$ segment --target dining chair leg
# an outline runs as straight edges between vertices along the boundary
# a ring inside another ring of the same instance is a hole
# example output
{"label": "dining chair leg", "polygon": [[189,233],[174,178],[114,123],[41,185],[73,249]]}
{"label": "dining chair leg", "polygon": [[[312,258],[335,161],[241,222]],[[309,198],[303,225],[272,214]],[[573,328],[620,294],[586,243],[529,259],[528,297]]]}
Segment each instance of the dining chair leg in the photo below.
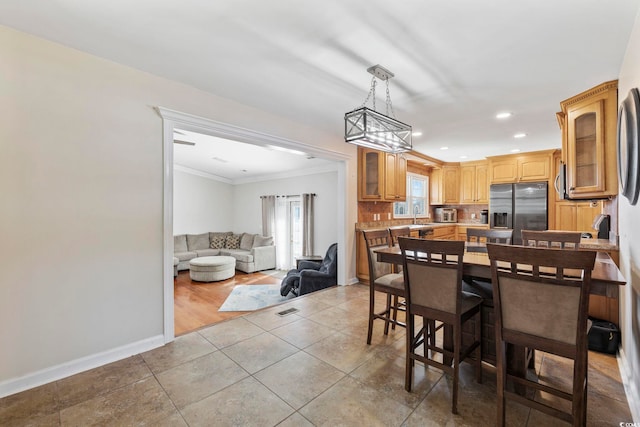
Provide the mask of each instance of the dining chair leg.
{"label": "dining chair leg", "polygon": [[474,338],[476,342],[480,343],[475,350],[475,360],[476,376],[476,380],[480,385],[482,382],[482,354],[481,350],[482,348],[481,344],[482,340],[481,336],[482,326],[482,321],[481,310],[479,310],[475,317],[474,334]]}
{"label": "dining chair leg", "polygon": [[496,426],[501,427],[505,427],[505,402],[504,393],[506,377],[506,359],[505,344],[502,342],[496,344],[496,360],[497,364],[496,369],[497,407],[497,417]]}
{"label": "dining chair leg", "polygon": [[370,290],[369,313],[368,329],[367,340],[367,344],[370,345],[371,343],[373,326],[375,307],[375,291],[372,287]]}
{"label": "dining chair leg", "polygon": [[389,322],[389,320],[391,312],[391,294],[386,294],[386,309],[384,334],[388,336],[390,320]]}
{"label": "dining chair leg", "polygon": [[411,357],[414,350],[414,316],[408,314],[406,322],[406,347],[405,351],[406,355],[405,360],[405,390],[410,393],[412,386],[413,367],[416,361]]}
{"label": "dining chair leg", "polygon": [[459,370],[460,356],[461,338],[461,334],[459,329],[459,325],[454,325],[454,346],[453,369],[453,377],[452,400],[452,414],[458,414],[457,407],[458,394],[459,382]]}
{"label": "dining chair leg", "polygon": [[391,326],[392,330],[395,330],[397,321],[398,308],[399,304],[399,297],[396,295],[394,295],[393,302],[393,321],[394,321]]}

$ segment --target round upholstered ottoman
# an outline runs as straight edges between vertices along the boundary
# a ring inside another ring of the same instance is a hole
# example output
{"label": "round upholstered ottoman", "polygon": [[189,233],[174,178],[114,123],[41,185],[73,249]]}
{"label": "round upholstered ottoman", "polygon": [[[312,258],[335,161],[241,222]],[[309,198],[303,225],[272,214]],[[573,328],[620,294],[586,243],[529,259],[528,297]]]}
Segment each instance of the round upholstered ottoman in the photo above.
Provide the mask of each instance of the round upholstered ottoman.
{"label": "round upholstered ottoman", "polygon": [[198,257],[190,260],[190,276],[192,280],[204,282],[221,281],[233,277],[235,274],[235,258],[228,256],[208,256],[206,257]]}

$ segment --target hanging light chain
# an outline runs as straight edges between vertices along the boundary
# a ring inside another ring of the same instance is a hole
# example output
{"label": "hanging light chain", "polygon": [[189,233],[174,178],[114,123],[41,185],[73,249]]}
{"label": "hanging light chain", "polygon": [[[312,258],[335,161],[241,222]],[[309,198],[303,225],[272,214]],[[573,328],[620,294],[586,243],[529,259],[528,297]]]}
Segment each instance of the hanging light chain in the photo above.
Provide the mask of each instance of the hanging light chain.
{"label": "hanging light chain", "polygon": [[371,82],[370,90],[367,96],[364,101],[360,107],[360,108],[365,107],[370,98],[374,99],[373,100],[372,102],[373,104],[373,108],[374,112],[376,109],[375,102],[376,104],[375,90],[377,82],[375,76],[373,76]]}
{"label": "hanging light chain", "polygon": [[387,116],[395,118],[395,114],[393,109],[389,88],[389,79],[387,79],[386,82],[386,114]]}
{"label": "hanging light chain", "polygon": [[[372,101],[373,110],[376,111],[376,93],[377,77],[374,75],[372,78],[369,93],[360,107],[366,107],[368,101],[371,99]],[[395,118],[395,114],[392,103],[390,95],[389,83],[389,79],[386,79],[386,114],[387,116]]]}

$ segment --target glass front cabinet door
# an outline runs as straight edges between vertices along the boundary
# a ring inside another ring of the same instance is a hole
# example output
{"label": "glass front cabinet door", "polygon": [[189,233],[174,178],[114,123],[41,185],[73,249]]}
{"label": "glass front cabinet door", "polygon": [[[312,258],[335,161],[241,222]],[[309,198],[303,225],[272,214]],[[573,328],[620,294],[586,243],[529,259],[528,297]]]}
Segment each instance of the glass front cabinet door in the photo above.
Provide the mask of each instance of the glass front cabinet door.
{"label": "glass front cabinet door", "polygon": [[617,107],[617,81],[610,81],[602,84],[560,103],[563,112],[559,114],[563,135],[562,159],[566,166],[567,193],[571,199],[605,198],[616,195],[618,191],[616,145]]}

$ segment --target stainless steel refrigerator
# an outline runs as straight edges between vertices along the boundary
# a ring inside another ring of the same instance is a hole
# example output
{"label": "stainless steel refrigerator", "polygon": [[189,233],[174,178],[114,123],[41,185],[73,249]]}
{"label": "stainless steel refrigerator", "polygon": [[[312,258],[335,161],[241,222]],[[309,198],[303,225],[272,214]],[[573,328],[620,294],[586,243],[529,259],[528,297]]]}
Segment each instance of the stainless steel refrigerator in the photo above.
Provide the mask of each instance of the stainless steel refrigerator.
{"label": "stainless steel refrigerator", "polygon": [[546,230],[548,226],[548,187],[547,182],[535,182],[531,183],[501,184],[494,184],[490,186],[490,202],[489,206],[490,228],[496,228],[513,229],[513,236],[512,243],[518,245],[522,244],[521,230]]}

